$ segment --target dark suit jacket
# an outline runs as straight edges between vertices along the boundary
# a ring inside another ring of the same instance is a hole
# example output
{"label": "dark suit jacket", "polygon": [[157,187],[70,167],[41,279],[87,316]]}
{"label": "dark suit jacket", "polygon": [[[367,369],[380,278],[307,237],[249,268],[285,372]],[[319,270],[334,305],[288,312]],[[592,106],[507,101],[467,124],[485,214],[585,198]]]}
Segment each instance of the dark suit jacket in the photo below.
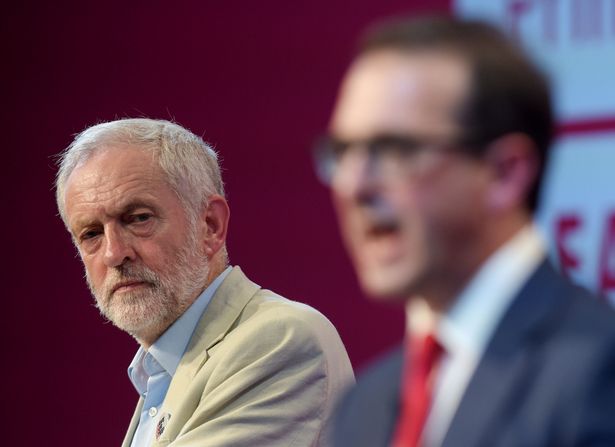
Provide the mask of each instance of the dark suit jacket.
{"label": "dark suit jacket", "polygon": [[[459,447],[615,446],[615,311],[602,302],[570,284],[544,262],[531,277],[514,300],[495,332],[467,388],[443,442],[443,447]],[[333,437],[335,447],[376,447],[389,445],[398,414],[402,352],[400,347],[369,369],[343,399],[338,409]]]}

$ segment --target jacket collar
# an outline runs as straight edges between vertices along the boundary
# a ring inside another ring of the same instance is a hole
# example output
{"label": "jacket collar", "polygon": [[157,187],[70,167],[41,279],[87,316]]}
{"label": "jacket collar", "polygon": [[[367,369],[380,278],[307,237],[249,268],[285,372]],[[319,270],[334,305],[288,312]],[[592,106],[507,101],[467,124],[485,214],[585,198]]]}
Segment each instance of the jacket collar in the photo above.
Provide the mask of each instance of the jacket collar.
{"label": "jacket collar", "polygon": [[504,421],[508,412],[512,411],[519,400],[516,396],[522,396],[522,389],[530,383],[538,356],[532,354],[567,304],[564,283],[548,262],[544,260],[522,289],[503,318],[485,352],[467,388],[450,426],[443,443],[443,447],[462,445],[469,447],[481,445],[490,445],[490,436],[498,431],[498,421]]}

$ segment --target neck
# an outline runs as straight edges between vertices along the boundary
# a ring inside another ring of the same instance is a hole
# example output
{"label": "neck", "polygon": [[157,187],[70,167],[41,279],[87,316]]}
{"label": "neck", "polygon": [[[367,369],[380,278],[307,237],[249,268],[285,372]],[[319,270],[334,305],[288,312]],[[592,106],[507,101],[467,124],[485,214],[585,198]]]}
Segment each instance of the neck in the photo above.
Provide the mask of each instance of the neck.
{"label": "neck", "polygon": [[478,240],[466,245],[466,247],[460,250],[454,260],[447,262],[447,267],[440,269],[436,269],[430,278],[426,278],[416,294],[421,296],[433,312],[439,315],[445,313],[455,301],[457,297],[486,261],[498,250],[510,240],[524,227],[532,221],[526,212],[519,212],[502,219],[495,223],[491,223],[478,233]]}

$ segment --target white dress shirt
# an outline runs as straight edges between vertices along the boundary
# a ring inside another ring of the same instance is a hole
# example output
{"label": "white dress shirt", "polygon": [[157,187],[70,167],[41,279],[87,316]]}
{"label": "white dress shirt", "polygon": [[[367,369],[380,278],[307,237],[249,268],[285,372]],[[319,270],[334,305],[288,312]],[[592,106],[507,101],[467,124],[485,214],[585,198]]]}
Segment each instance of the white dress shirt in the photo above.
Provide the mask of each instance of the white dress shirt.
{"label": "white dress shirt", "polygon": [[423,445],[427,447],[439,446],[442,442],[466,388],[498,324],[519,290],[545,256],[545,244],[534,225],[527,225],[487,260],[456,299],[450,309],[444,315],[436,315],[421,298],[411,300],[407,307],[407,329],[415,335],[432,331],[446,351],[435,376],[432,406],[427,418],[423,434]]}

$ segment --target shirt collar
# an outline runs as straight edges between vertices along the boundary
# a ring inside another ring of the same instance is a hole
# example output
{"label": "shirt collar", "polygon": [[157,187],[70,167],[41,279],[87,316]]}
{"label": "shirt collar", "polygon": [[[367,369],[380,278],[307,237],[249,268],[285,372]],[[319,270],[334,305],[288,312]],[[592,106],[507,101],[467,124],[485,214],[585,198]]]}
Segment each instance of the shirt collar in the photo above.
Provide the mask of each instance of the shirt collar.
{"label": "shirt collar", "polygon": [[500,248],[484,263],[455,300],[453,306],[442,316],[435,315],[423,300],[412,300],[407,307],[408,326],[413,332],[424,333],[431,330],[435,332],[437,338],[449,354],[464,351],[479,358],[482,353],[495,328],[521,287],[545,256],[546,251],[543,240],[533,224],[529,224],[522,229]]}
{"label": "shirt collar", "polygon": [[147,351],[140,347],[128,368],[128,375],[136,389],[141,393],[144,378],[146,383],[148,377],[144,370],[144,362],[146,357],[151,355],[155,360],[170,376],[174,375],[192,335],[202,315],[217,289],[233,268],[229,266],[206,288],[192,304],[158,339]]}

